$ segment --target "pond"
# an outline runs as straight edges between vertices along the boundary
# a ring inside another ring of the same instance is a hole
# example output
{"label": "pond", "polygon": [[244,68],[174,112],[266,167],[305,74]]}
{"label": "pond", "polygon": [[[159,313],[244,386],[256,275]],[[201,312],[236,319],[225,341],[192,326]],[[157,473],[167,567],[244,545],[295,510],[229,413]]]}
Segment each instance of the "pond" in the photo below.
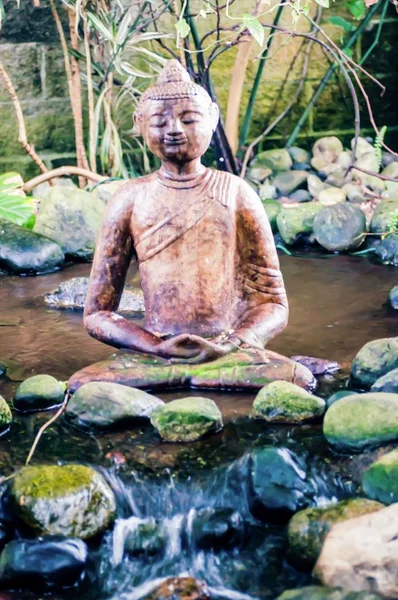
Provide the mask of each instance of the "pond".
{"label": "pond", "polygon": [[[133,600],[143,597],[158,578],[188,574],[207,580],[214,598],[273,600],[284,590],[305,585],[310,579],[309,575],[296,570],[286,561],[285,524],[254,520],[248,505],[248,451],[274,445],[297,456],[306,469],[308,482],[314,493],[314,503],[320,505],[356,494],[363,469],[375,458],[375,451],[361,455],[337,456],[328,448],[320,425],[288,426],[271,426],[248,417],[255,394],[208,392],[223,413],[224,431],[187,445],[162,443],[151,425],[140,425],[128,430],[122,429],[93,436],[71,428],[61,418],[43,434],[34,456],[33,464],[61,461],[86,462],[101,470],[116,494],[119,520],[113,532],[107,534],[99,547],[92,547],[92,564],[79,596],[82,600],[114,598]],[[347,384],[351,362],[357,351],[369,340],[398,335],[398,319],[386,302],[389,290],[397,281],[397,269],[372,263],[361,257],[295,257],[282,255],[281,261],[290,303],[291,316],[288,328],[269,347],[285,355],[309,355],[338,361],[342,368],[337,374],[324,376],[320,383],[319,394],[325,396]],[[112,350],[90,338],[83,329],[81,312],[49,310],[43,302],[43,296],[68,278],[89,274],[90,265],[73,265],[63,271],[40,277],[0,277],[0,360],[8,366],[8,377],[0,381],[0,393],[10,401],[18,382],[34,374],[48,373],[64,381],[78,369],[108,356]],[[0,473],[6,475],[24,464],[38,429],[51,415],[50,411],[25,416],[17,415],[10,431],[0,439]],[[227,547],[211,549],[199,544],[194,532],[209,508],[228,509],[238,515],[239,526],[233,534],[241,536]],[[141,520],[152,519],[163,527],[164,548],[150,556],[123,556],[119,553],[129,525],[126,520],[133,516]],[[8,592],[0,598],[15,600],[25,598],[39,599],[39,595]],[[196,393],[178,390],[171,393],[158,394],[165,400]],[[55,596],[66,600],[76,596],[76,589]]]}

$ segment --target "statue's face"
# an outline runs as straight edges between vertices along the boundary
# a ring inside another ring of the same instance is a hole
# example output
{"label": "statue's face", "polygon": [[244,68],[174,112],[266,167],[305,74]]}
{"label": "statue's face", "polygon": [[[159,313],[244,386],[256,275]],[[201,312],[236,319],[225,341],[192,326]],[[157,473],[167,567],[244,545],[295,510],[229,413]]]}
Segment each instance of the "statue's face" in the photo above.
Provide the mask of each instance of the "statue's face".
{"label": "statue's face", "polygon": [[201,157],[208,148],[219,117],[218,107],[213,103],[209,103],[201,99],[197,101],[189,98],[171,100],[149,100],[145,102],[142,119],[136,123],[140,132],[143,136],[151,152],[163,160],[179,162],[186,162]]}

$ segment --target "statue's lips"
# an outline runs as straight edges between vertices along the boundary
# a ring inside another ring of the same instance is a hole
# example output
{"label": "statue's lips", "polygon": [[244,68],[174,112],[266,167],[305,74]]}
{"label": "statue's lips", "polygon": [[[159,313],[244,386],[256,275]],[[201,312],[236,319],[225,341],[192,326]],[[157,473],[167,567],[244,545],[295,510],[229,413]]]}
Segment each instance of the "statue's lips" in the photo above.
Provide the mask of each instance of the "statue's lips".
{"label": "statue's lips", "polygon": [[187,141],[186,139],[182,138],[181,139],[169,140],[164,140],[164,145],[167,146],[173,147],[178,146],[180,146],[186,143]]}

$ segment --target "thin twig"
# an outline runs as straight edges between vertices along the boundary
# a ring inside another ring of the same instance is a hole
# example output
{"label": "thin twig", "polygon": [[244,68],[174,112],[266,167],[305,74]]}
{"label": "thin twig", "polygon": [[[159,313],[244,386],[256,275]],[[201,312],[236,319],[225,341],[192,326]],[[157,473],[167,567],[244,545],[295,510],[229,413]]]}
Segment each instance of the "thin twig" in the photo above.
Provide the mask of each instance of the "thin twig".
{"label": "thin twig", "polygon": [[108,178],[73,165],[71,166],[64,166],[54,169],[36,177],[31,179],[24,184],[23,189],[26,192],[30,192],[33,188],[42,183],[58,177],[72,175],[76,175],[96,182],[100,182],[105,180]]}
{"label": "thin twig", "polygon": [[353,165],[353,169],[357,170],[369,175],[374,176],[382,180],[387,181],[398,183],[398,179],[396,178],[390,177],[368,170],[359,167],[355,165]]}
{"label": "thin twig", "polygon": [[32,458],[38,444],[45,430],[58,419],[59,416],[63,413],[65,409],[70,396],[70,393],[67,391],[65,394],[64,400],[58,411],[40,428],[29,453],[25,463],[27,466]]}

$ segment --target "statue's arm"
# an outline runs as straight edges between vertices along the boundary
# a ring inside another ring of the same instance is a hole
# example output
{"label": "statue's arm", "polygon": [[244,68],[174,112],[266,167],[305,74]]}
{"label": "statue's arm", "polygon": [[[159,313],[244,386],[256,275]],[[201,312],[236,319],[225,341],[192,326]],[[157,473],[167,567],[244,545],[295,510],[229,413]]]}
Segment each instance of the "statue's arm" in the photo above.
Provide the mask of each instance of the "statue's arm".
{"label": "statue's arm", "polygon": [[133,251],[133,241],[131,233],[132,197],[135,193],[134,184],[130,183],[123,187],[109,202],[98,237],[84,312],[84,324],[90,335],[95,338],[114,347],[123,348],[144,352],[154,352],[160,340],[134,323],[127,320],[117,313]]}
{"label": "statue's arm", "polygon": [[243,275],[243,294],[242,311],[235,328],[234,336],[253,346],[261,348],[286,327],[288,318],[288,303],[282,275],[280,271],[279,261],[270,224],[260,199],[248,184],[241,182],[237,208],[238,249]]}

